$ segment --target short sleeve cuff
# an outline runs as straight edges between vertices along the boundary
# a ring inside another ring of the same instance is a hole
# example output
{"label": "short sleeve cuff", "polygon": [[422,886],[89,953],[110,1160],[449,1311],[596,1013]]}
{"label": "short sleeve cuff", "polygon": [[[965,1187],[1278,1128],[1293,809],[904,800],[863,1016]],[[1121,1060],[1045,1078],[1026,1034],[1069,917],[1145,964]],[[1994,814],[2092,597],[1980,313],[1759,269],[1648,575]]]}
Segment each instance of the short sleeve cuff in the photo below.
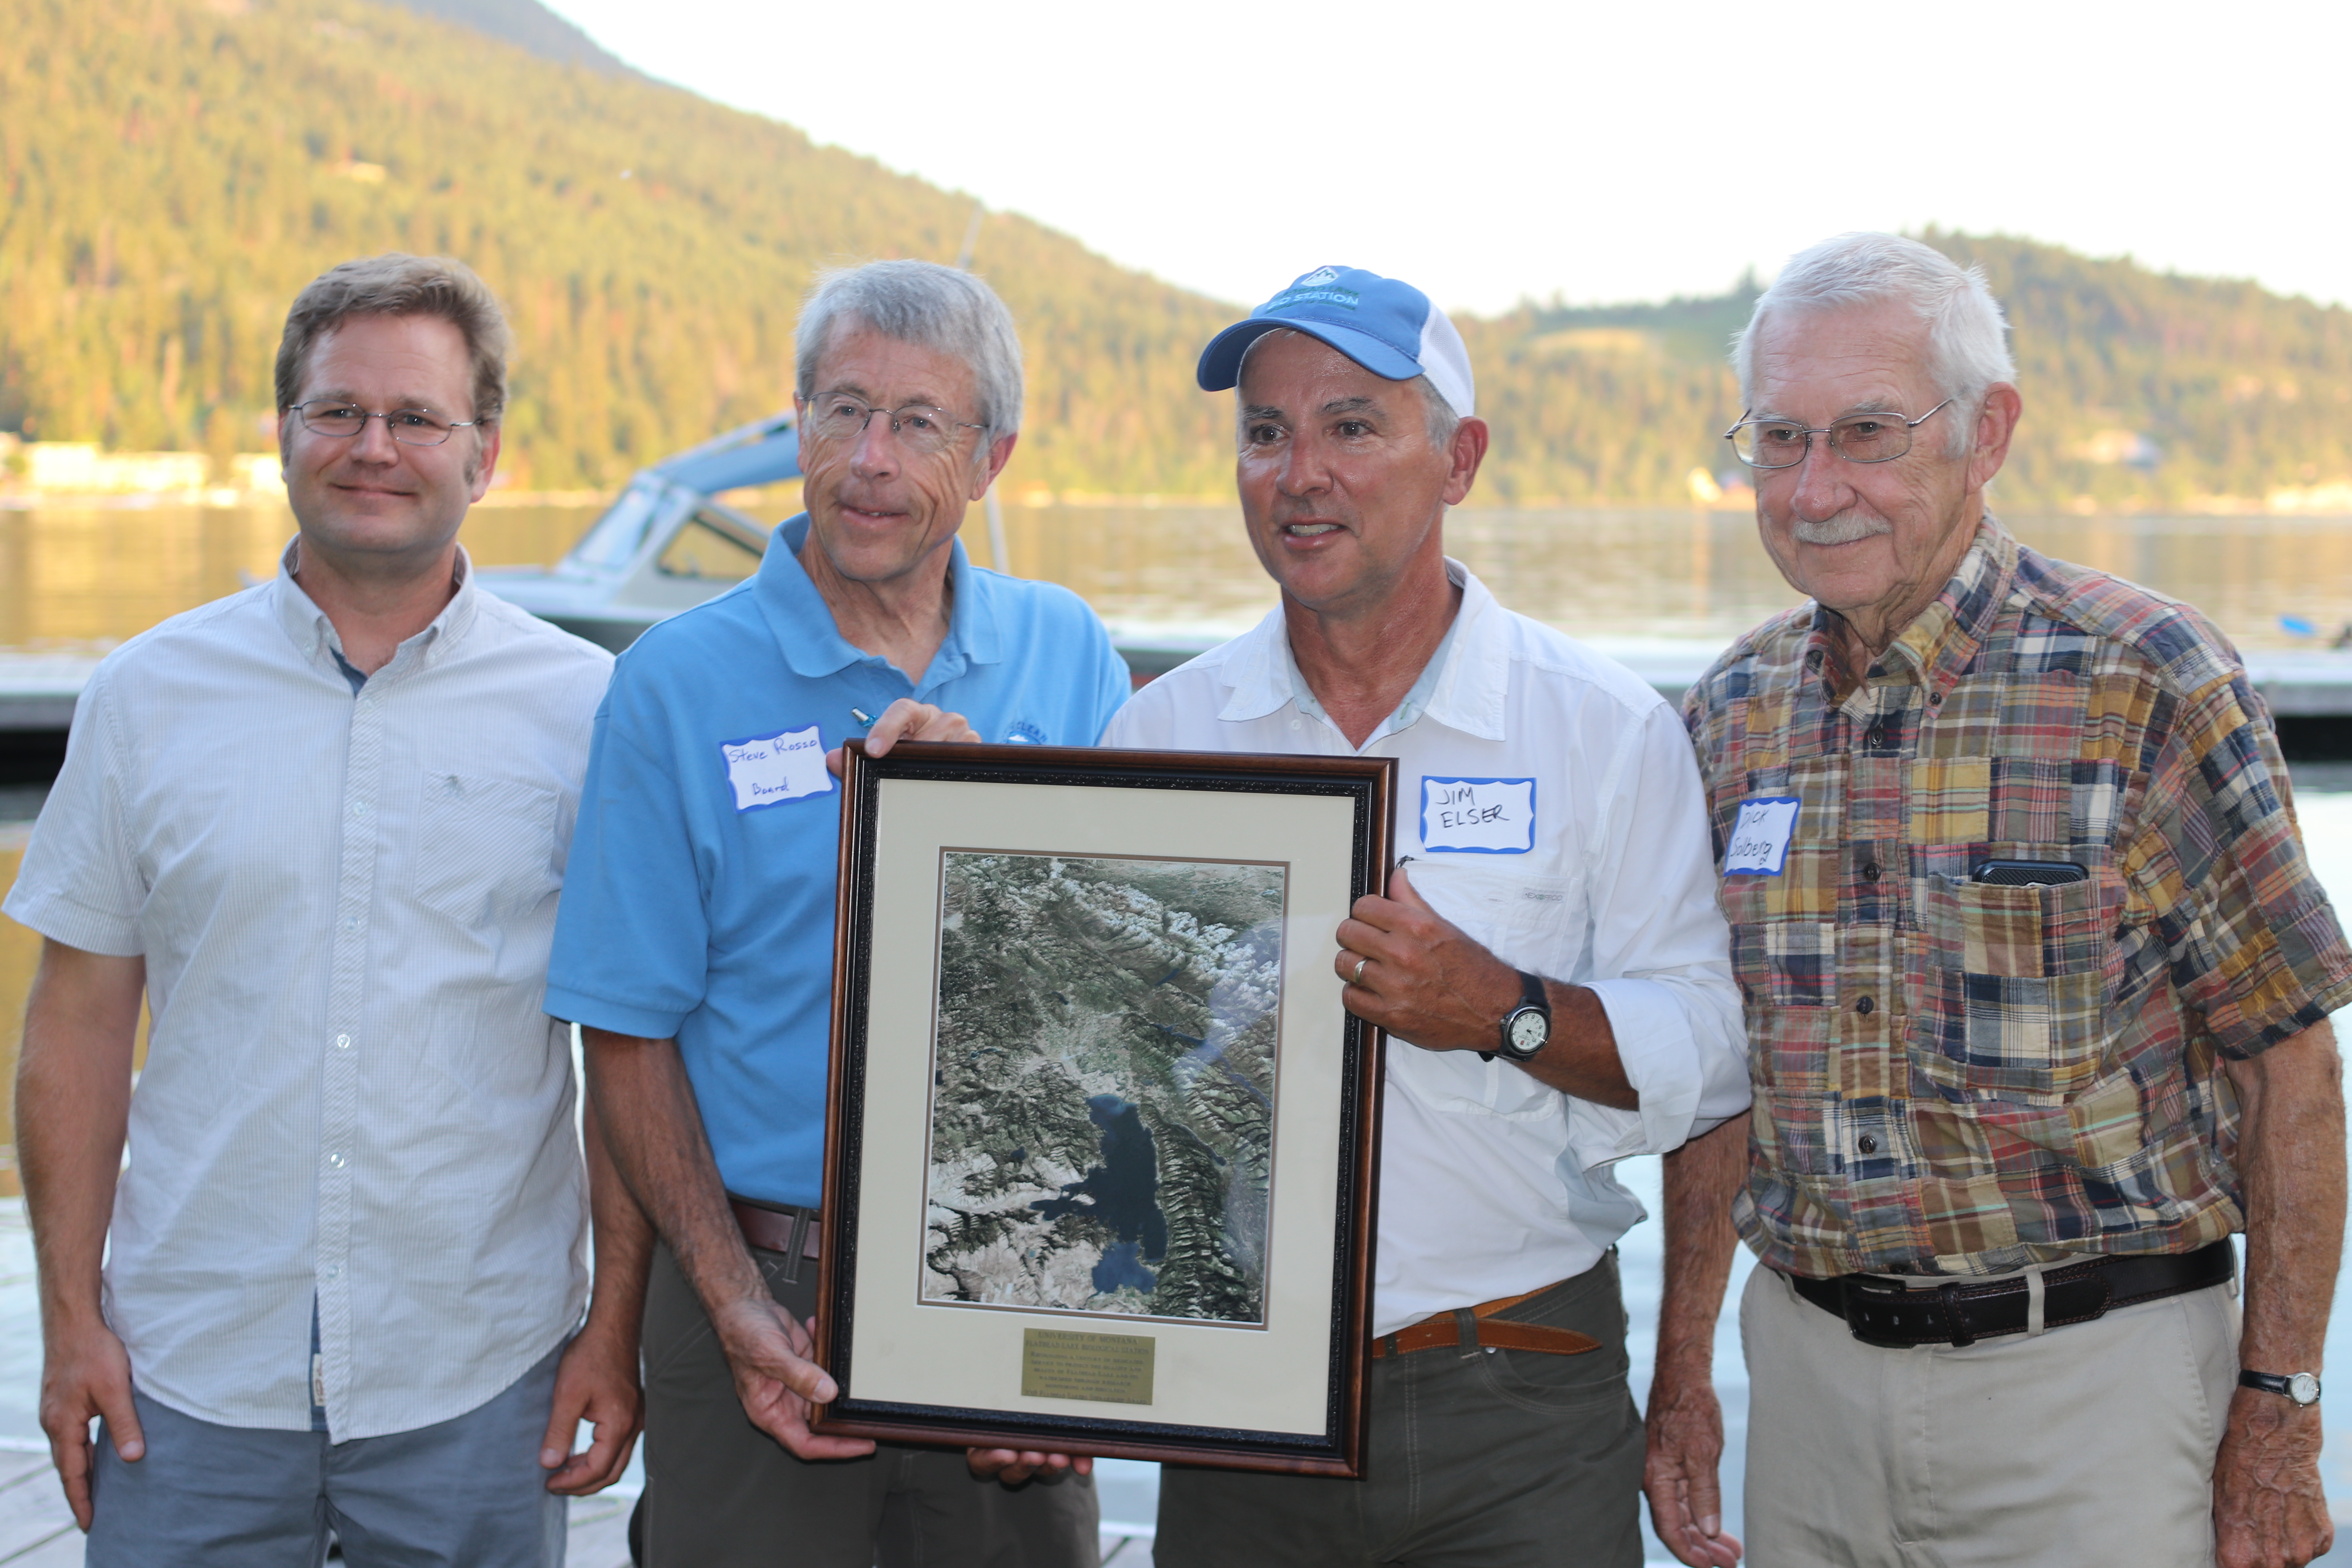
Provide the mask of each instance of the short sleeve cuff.
{"label": "short sleeve cuff", "polygon": [[686,1016],[680,1013],[642,1008],[586,994],[551,982],[547,989],[542,1010],[557,1019],[613,1033],[649,1039],[674,1039]]}
{"label": "short sleeve cuff", "polygon": [[65,946],[100,955],[126,958],[142,956],[145,948],[139,922],[94,911],[58,893],[29,889],[20,882],[0,906],[0,910],[19,923]]}

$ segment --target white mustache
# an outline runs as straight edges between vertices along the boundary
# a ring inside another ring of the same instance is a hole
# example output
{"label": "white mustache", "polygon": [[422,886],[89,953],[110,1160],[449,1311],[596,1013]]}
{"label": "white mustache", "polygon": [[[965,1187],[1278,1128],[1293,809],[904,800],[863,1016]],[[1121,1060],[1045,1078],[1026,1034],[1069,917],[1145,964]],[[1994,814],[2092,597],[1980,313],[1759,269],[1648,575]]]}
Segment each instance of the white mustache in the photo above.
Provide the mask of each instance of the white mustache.
{"label": "white mustache", "polygon": [[1892,533],[1891,524],[1883,520],[1866,517],[1848,510],[1819,521],[1800,517],[1793,521],[1791,533],[1797,542],[1812,545],[1843,545],[1871,537]]}

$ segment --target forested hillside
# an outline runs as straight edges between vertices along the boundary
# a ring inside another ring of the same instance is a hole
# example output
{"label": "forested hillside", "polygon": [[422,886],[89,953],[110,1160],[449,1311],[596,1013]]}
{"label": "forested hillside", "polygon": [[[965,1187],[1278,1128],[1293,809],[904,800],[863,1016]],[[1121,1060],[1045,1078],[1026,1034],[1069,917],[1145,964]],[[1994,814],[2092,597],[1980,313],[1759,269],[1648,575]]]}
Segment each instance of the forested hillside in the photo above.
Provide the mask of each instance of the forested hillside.
{"label": "forested hillside", "polygon": [[[393,247],[462,255],[507,299],[520,337],[507,450],[512,480],[533,489],[612,485],[634,466],[784,404],[795,306],[816,267],[885,255],[957,258],[975,205],[764,120],[628,73],[525,0],[496,0],[502,26],[552,59],[436,16],[336,0],[0,0],[0,432],[227,455],[268,447],[269,361],[288,299],[331,261]],[[2011,313],[2029,415],[2002,489],[2010,506],[2187,506],[2256,500],[2352,481],[2352,312],[2272,296],[2247,283],[2175,278],[2021,241],[1930,233],[1930,240],[1986,266]],[[988,214],[973,237],[972,260],[1019,315],[1032,369],[1027,435],[1006,481],[1014,492],[1222,495],[1230,484],[1229,405],[1192,387],[1197,348],[1235,309],[1105,262],[1068,237],[1012,215]],[[1613,310],[1528,308],[1463,324],[1496,439],[1481,495],[1509,500],[1686,502],[1692,473],[1732,467],[1719,432],[1739,411],[1722,352],[1753,292]],[[1307,266],[1381,258],[1297,254],[1277,235],[1235,237],[1263,255],[1268,291]],[[417,0],[446,16],[484,0]]]}

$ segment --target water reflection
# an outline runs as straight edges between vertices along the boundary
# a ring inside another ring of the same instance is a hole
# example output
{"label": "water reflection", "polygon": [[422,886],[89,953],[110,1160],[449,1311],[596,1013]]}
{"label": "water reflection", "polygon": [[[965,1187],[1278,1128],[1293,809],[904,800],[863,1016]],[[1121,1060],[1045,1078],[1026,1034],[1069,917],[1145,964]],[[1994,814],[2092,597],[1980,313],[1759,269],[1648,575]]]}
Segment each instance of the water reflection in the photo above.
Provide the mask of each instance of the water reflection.
{"label": "water reflection", "polygon": [[[1448,518],[1447,542],[1510,606],[1581,636],[1614,641],[1652,638],[1722,642],[1796,600],[1767,560],[1745,516],[1687,510],[1466,510]],[[47,507],[0,512],[0,647],[114,642],[271,571],[293,524],[285,508]],[[2198,605],[2245,647],[2315,647],[2352,619],[2352,518],[2020,518],[2010,520],[2022,538],[2051,554],[2120,574]],[[1245,629],[1275,601],[1232,507],[1005,507],[1008,553],[1018,574],[1061,582],[1084,596],[1118,628],[1213,636]],[[481,507],[468,518],[463,537],[480,564],[551,563],[583,534],[598,514],[595,508]],[[986,525],[975,507],[964,532],[975,560],[989,563]],[[780,489],[752,508],[771,522],[792,504]],[[2312,622],[2319,637],[2298,639],[2280,627],[2285,615]]]}

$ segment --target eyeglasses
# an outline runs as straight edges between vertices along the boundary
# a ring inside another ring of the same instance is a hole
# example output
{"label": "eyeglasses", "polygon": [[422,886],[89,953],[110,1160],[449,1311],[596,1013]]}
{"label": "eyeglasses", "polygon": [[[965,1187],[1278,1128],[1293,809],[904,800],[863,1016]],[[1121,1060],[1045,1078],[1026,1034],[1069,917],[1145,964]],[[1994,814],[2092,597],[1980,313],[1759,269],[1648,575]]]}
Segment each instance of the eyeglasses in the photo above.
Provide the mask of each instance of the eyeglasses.
{"label": "eyeglasses", "polygon": [[[912,403],[887,412],[892,436],[913,453],[929,456],[944,450],[958,440],[961,428],[985,429],[986,426],[959,421],[942,408]],[[875,414],[883,412],[851,394],[827,393],[813,400],[804,423],[804,433],[825,441],[854,441],[865,431]]]}
{"label": "eyeglasses", "polygon": [[306,429],[327,437],[350,438],[362,434],[370,419],[383,419],[393,440],[414,447],[434,447],[446,442],[455,430],[477,425],[477,420],[452,420],[427,407],[406,407],[375,414],[341,400],[318,399],[289,407]]}
{"label": "eyeglasses", "polygon": [[1767,471],[1794,467],[1805,460],[1812,435],[1823,435],[1831,450],[1852,463],[1882,463],[1903,456],[1912,447],[1912,430],[1954,401],[1948,397],[1917,419],[1906,419],[1898,412],[1865,413],[1845,416],[1824,427],[1811,428],[1786,420],[1756,420],[1746,416],[1725,433],[1740,462]]}

